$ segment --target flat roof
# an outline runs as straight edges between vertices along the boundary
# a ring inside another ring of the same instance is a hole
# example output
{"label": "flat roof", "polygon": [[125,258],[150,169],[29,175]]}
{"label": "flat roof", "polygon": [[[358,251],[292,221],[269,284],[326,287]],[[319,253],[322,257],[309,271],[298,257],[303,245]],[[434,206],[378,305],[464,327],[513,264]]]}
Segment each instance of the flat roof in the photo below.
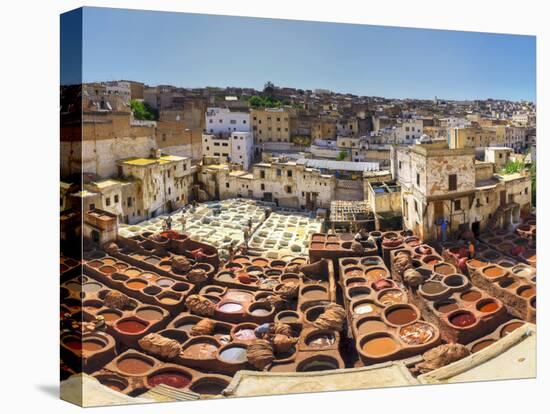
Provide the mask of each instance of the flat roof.
{"label": "flat roof", "polygon": [[340,161],[329,160],[319,159],[313,159],[299,158],[296,163],[298,165],[303,165],[307,167],[320,169],[324,169],[336,171],[338,170],[362,172],[367,171],[379,171],[379,162],[362,162]]}
{"label": "flat roof", "polygon": [[159,158],[131,158],[126,160],[120,161],[124,164],[138,166],[146,166],[156,164],[163,164],[180,161],[187,159],[187,157],[182,157],[174,155],[164,155]]}

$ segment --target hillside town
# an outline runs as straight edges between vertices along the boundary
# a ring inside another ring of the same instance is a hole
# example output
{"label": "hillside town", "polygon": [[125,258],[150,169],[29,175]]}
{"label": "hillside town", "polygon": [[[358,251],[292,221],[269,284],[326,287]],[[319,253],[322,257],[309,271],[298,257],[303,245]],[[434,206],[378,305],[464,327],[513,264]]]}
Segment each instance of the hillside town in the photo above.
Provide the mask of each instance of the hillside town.
{"label": "hillside town", "polygon": [[498,100],[395,99],[339,93],[324,89],[306,90],[265,83],[264,88],[150,86],[136,81],[120,80],[61,87],[60,280],[61,398],[85,406],[203,399],[533,377],[536,371],[536,107],[533,103]]}

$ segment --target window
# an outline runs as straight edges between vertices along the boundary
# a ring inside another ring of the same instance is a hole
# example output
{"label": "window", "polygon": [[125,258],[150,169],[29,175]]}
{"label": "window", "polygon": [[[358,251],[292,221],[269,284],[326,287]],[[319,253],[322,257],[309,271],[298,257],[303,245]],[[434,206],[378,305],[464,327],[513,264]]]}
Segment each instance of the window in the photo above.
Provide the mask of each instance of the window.
{"label": "window", "polygon": [[403,168],[402,167],[402,163],[403,162],[399,161],[398,166],[399,169]]}
{"label": "window", "polygon": [[118,203],[119,201],[119,197],[120,196],[116,195],[114,197],[114,203]]}
{"label": "window", "polygon": [[166,135],[164,132],[162,135],[162,140],[165,141],[166,141]]}
{"label": "window", "polygon": [[95,208],[95,204],[91,203],[93,204],[90,204],[89,208],[90,210],[94,210]]}
{"label": "window", "polygon": [[448,179],[448,183],[449,191],[456,191],[457,189],[457,175],[455,174],[450,174]]}
{"label": "window", "polygon": [[419,211],[418,208],[418,203],[415,199],[414,204],[414,208],[416,213],[420,212]]}
{"label": "window", "polygon": [[292,170],[288,170],[287,173],[287,177],[292,177]]}
{"label": "window", "polygon": [[111,202],[110,197],[107,197],[105,201],[106,206],[110,206]]}
{"label": "window", "polygon": [[416,175],[416,182],[419,187],[420,185],[420,175],[418,172]]}
{"label": "window", "polygon": [[171,189],[169,186],[168,191],[169,196],[171,193]]}
{"label": "window", "polygon": [[277,169],[276,172],[276,174],[279,178],[282,174],[282,170],[281,169]]}
{"label": "window", "polygon": [[127,205],[128,207],[132,207],[132,199],[133,198],[129,197],[127,199]]}
{"label": "window", "polygon": [[265,171],[261,170],[260,173],[260,178],[265,179]]}
{"label": "window", "polygon": [[285,189],[286,193],[291,193],[292,191],[292,190],[291,186],[285,186]]}
{"label": "window", "polygon": [[455,200],[454,203],[454,210],[457,211],[461,210],[461,200]]}
{"label": "window", "polygon": [[524,192],[527,196],[528,192],[528,187],[526,187],[524,191]]}
{"label": "window", "polygon": [[226,188],[229,188],[229,183],[226,183]]}
{"label": "window", "polygon": [[264,191],[265,189],[265,185],[263,184],[261,184],[261,190]]}

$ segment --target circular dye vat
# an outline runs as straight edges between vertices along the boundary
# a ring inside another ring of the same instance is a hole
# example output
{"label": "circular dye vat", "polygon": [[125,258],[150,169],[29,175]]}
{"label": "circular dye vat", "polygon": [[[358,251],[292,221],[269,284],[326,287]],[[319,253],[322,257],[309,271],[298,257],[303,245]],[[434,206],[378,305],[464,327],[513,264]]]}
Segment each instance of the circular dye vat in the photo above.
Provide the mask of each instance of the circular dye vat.
{"label": "circular dye vat", "polygon": [[516,322],[512,322],[508,324],[505,325],[502,329],[500,333],[500,336],[503,337],[511,333],[515,330],[524,325],[524,322],[518,322],[520,321]]}
{"label": "circular dye vat", "polygon": [[399,345],[392,337],[388,336],[381,336],[366,340],[363,345],[362,349],[364,353],[370,356],[377,357],[385,356],[391,354],[395,352],[399,349]]}
{"label": "circular dye vat", "polygon": [[269,309],[262,307],[255,307],[257,308],[252,308],[254,309],[250,311],[250,314],[256,316],[266,316],[270,314],[271,313],[271,309]]}
{"label": "circular dye vat", "polygon": [[240,303],[228,302],[223,304],[218,308],[220,312],[227,313],[238,313],[243,311],[243,307]]}
{"label": "circular dye vat", "polygon": [[466,278],[464,276],[460,275],[451,275],[444,278],[443,283],[448,286],[454,288],[463,287],[467,286],[468,282]]}
{"label": "circular dye vat", "polygon": [[159,309],[153,308],[142,308],[138,310],[137,309],[136,316],[137,316],[147,321],[157,321],[162,319],[163,318],[163,314]]}
{"label": "circular dye vat", "polygon": [[483,270],[483,274],[487,277],[490,278],[495,278],[503,276],[507,273],[506,272],[505,270],[495,266],[489,266]]}
{"label": "circular dye vat", "polygon": [[104,348],[106,344],[98,339],[94,339],[90,338],[88,339],[84,339],[82,343],[82,350],[86,352],[93,352],[98,351]]}
{"label": "circular dye vat", "polygon": [[246,328],[242,328],[244,329],[240,329],[234,333],[234,337],[239,340],[246,341],[248,341],[256,339],[255,332],[254,334],[254,329]]}
{"label": "circular dye vat", "polygon": [[75,351],[81,351],[82,349],[82,342],[79,340],[75,338],[70,338],[72,339],[65,340],[63,341],[64,345],[71,349]]}
{"label": "circular dye vat", "polygon": [[190,389],[194,392],[205,395],[217,395],[221,394],[223,390],[227,387],[228,383],[222,380],[216,379],[204,378],[191,385]]}
{"label": "circular dye vat", "polygon": [[483,313],[490,313],[494,312],[499,309],[499,305],[495,302],[491,300],[487,301],[485,301],[478,304],[477,307],[478,310]]}
{"label": "circular dye vat", "polygon": [[365,273],[366,278],[370,281],[373,282],[388,277],[388,273],[385,269],[381,268],[372,268],[374,269],[367,270]]}
{"label": "circular dye vat", "polygon": [[448,313],[459,308],[458,304],[453,300],[448,300],[450,301],[446,301],[440,302],[434,305],[437,311],[443,313]]}
{"label": "circular dye vat", "polygon": [[436,334],[435,329],[431,325],[421,322],[416,322],[409,325],[401,327],[399,331],[399,336],[402,341],[410,345],[421,345],[427,343],[434,338]]}
{"label": "circular dye vat", "polygon": [[364,273],[362,269],[358,268],[352,268],[345,271],[345,275],[348,277],[362,277]]}
{"label": "circular dye vat", "polygon": [[237,346],[228,346],[220,352],[219,356],[221,360],[232,363],[242,363],[247,361],[247,349],[243,347]]}
{"label": "circular dye vat", "polygon": [[436,295],[441,293],[445,291],[446,290],[445,286],[441,283],[436,281],[429,281],[421,285],[421,288],[423,292],[429,295]]}
{"label": "circular dye vat", "polygon": [[139,269],[133,268],[129,268],[125,270],[124,273],[125,274],[130,277],[135,277],[141,274],[141,272]]}
{"label": "circular dye vat", "polygon": [[413,308],[409,307],[397,307],[385,312],[385,316],[388,322],[392,324],[402,326],[410,323],[414,321],[418,318],[418,314]]}
{"label": "circular dye vat", "polygon": [[98,268],[102,266],[104,264],[100,261],[98,260],[94,260],[87,263],[88,265],[94,268]]}
{"label": "circular dye vat", "polygon": [[129,265],[125,263],[119,262],[118,261],[115,265],[118,271],[123,271],[129,267]]}
{"label": "circular dye vat", "polygon": [[292,311],[282,311],[284,312],[280,312],[277,316],[277,320],[280,322],[285,323],[294,323],[298,322],[299,318],[298,314]]}
{"label": "circular dye vat", "polygon": [[254,259],[252,260],[252,264],[256,266],[263,267],[267,266],[269,263],[270,262],[266,259],[260,258],[256,259]]}
{"label": "circular dye vat", "polygon": [[517,289],[517,292],[521,297],[528,298],[535,295],[536,294],[536,290],[534,287],[528,286],[522,286]]}
{"label": "circular dye vat", "polygon": [[135,279],[136,280],[131,280],[126,282],[126,286],[131,289],[134,290],[140,290],[146,287],[147,287],[148,283],[147,282],[143,280]]}
{"label": "circular dye vat", "polygon": [[472,353],[476,353],[489,346],[496,342],[496,340],[492,339],[486,339],[488,340],[483,340],[479,342],[476,343],[471,349]]}
{"label": "circular dye vat", "polygon": [[455,326],[460,327],[467,327],[472,325],[476,322],[476,318],[469,312],[461,312],[455,314],[449,318],[450,323]]}
{"label": "circular dye vat", "polygon": [[370,296],[370,290],[368,287],[360,286],[353,286],[355,287],[351,287],[348,291],[349,297],[355,299],[362,298],[366,298]]}
{"label": "circular dye vat", "polygon": [[380,309],[380,307],[374,304],[369,302],[359,304],[353,308],[353,312],[356,314],[363,315],[373,314],[377,313]]}
{"label": "circular dye vat", "polygon": [[164,294],[163,296],[159,297],[160,302],[164,304],[171,305],[177,304],[180,300],[182,298],[178,296],[173,294]]}
{"label": "circular dye vat", "polygon": [[482,294],[480,292],[471,290],[466,292],[461,295],[461,299],[468,302],[474,302],[478,300],[482,297]]}
{"label": "circular dye vat", "polygon": [[111,274],[115,272],[116,270],[117,269],[113,266],[109,266],[105,265],[103,266],[101,266],[98,270],[103,273],[106,274]]}
{"label": "circular dye vat", "polygon": [[154,387],[161,384],[167,385],[176,388],[180,389],[186,387],[191,381],[191,377],[185,373],[181,371],[174,370],[172,371],[165,371],[160,373],[154,374],[148,378],[147,383],[148,381],[149,386]]}
{"label": "circular dye vat", "polygon": [[468,264],[473,267],[476,268],[478,268],[486,266],[489,263],[482,261],[481,261],[477,259],[473,259],[469,261],[468,260]]}
{"label": "circular dye vat", "polygon": [[117,366],[120,371],[133,375],[138,375],[143,374],[152,369],[153,363],[147,359],[137,356],[128,356],[121,359],[117,362]]}
{"label": "circular dye vat", "polygon": [[102,376],[100,377],[96,377],[101,384],[115,391],[120,392],[124,390],[127,386],[127,383],[121,378],[112,377],[108,376]]}
{"label": "circular dye vat", "polygon": [[205,342],[197,342],[199,343],[194,343],[190,345],[184,349],[182,355],[187,358],[192,359],[199,359],[203,360],[208,359],[214,359],[218,348],[217,346],[211,343]]}
{"label": "circular dye vat", "polygon": [[157,280],[156,283],[159,287],[166,288],[172,287],[175,283],[173,280],[164,278],[161,278]]}
{"label": "circular dye vat", "polygon": [[102,288],[102,286],[98,283],[93,282],[89,283],[86,283],[82,285],[82,290],[87,293],[95,293],[101,290]]}
{"label": "circular dye vat", "polygon": [[99,315],[103,316],[103,317],[106,322],[110,322],[115,321],[121,318],[122,314],[117,312],[113,310],[106,310],[104,311],[99,313]]}
{"label": "circular dye vat", "polygon": [[379,299],[378,297],[379,302],[386,306],[406,302],[406,295],[402,290],[398,289],[391,289],[380,294]]}
{"label": "circular dye vat", "polygon": [[374,290],[378,291],[389,288],[393,287],[393,283],[385,279],[380,279],[373,283],[372,286]]}
{"label": "circular dye vat", "polygon": [[122,320],[117,323],[116,326],[120,332],[133,334],[141,332],[145,330],[148,326],[146,323],[136,319],[131,319],[129,320]]}
{"label": "circular dye vat", "polygon": [[324,371],[338,369],[338,363],[334,359],[327,357],[324,358],[320,357],[314,357],[305,361],[299,365],[298,370],[300,372],[307,372]]}
{"label": "circular dye vat", "polygon": [[451,265],[447,264],[440,264],[435,266],[434,267],[434,271],[442,275],[449,275],[455,273],[455,270]]}
{"label": "circular dye vat", "polygon": [[369,319],[358,324],[357,328],[360,334],[365,334],[382,331],[386,330],[386,324],[380,320],[376,319]]}
{"label": "circular dye vat", "polygon": [[254,297],[252,293],[242,291],[232,290],[227,292],[224,298],[228,300],[232,300],[238,302],[245,302],[252,301]]}
{"label": "circular dye vat", "polygon": [[330,333],[321,332],[310,335],[306,338],[306,345],[317,348],[324,348],[329,347],[335,343],[335,336]]}

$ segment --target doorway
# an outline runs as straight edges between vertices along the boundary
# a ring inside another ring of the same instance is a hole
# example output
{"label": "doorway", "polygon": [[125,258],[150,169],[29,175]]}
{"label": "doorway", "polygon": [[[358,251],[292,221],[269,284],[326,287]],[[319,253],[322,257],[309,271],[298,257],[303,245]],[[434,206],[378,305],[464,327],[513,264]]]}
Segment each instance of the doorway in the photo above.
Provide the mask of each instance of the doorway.
{"label": "doorway", "polygon": [[471,229],[473,233],[475,238],[478,238],[480,235],[480,222],[478,221],[472,223]]}

